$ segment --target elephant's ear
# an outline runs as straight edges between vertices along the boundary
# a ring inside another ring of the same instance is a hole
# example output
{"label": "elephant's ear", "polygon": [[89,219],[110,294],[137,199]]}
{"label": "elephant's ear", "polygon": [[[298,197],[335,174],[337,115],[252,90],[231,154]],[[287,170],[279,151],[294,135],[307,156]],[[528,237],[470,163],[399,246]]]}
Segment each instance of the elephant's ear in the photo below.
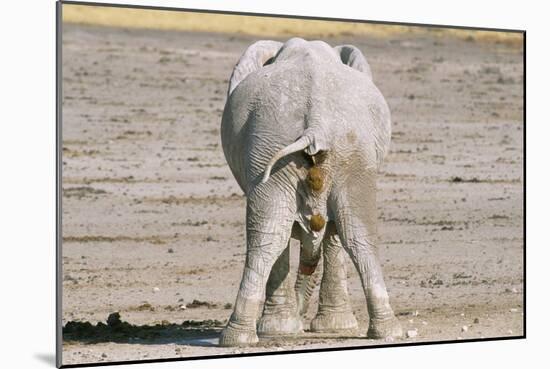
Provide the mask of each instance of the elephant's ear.
{"label": "elephant's ear", "polygon": [[266,40],[262,40],[256,42],[247,48],[239,60],[234,68],[230,80],[229,85],[228,96],[236,88],[239,83],[243,80],[251,73],[259,69],[269,62],[277,53],[283,44],[281,42]]}
{"label": "elephant's ear", "polygon": [[370,79],[372,79],[372,75],[370,67],[365,57],[359,49],[352,45],[341,45],[334,48],[340,57],[342,63],[368,75]]}

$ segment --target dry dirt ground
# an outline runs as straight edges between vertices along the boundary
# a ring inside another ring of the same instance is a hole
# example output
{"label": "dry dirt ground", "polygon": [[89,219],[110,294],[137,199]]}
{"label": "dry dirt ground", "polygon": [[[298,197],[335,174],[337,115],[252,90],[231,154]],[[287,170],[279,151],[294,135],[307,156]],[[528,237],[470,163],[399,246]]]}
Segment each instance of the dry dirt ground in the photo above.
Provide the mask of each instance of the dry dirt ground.
{"label": "dry dirt ground", "polygon": [[[227,84],[233,65],[246,47],[257,39],[253,36],[107,28],[64,24],[63,37],[62,250],[63,322],[105,322],[110,313],[119,312],[122,320],[133,324],[118,331],[84,324],[66,332],[63,348],[63,364],[213,355],[234,353],[385,344],[364,337],[368,320],[361,285],[352,264],[349,268],[350,294],[361,328],[357,336],[339,337],[320,336],[306,331],[301,337],[281,341],[262,340],[256,348],[217,348],[217,335],[230,314],[240,280],[245,254],[244,222],[245,200],[223,158],[219,130]],[[351,42],[363,50],[371,65],[375,81],[387,99],[393,118],[392,147],[379,179],[380,252],[392,304],[405,331],[416,330],[417,337],[399,339],[395,343],[523,335],[523,46],[439,37],[436,31],[423,36],[382,38],[335,37],[324,40],[333,45]],[[298,245],[293,244],[293,263],[295,271]],[[309,317],[316,313],[313,305]]]}

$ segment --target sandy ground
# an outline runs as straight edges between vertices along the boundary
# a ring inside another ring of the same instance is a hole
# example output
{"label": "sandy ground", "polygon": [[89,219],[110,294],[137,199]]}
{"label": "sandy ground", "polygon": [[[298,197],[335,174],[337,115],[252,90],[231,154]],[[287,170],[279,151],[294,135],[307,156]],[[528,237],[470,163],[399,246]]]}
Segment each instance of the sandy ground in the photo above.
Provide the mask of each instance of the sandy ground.
{"label": "sandy ground", "polygon": [[[241,276],[245,254],[244,226],[245,200],[227,166],[221,149],[219,129],[228,81],[233,65],[246,47],[256,39],[252,36],[106,28],[65,24],[63,34],[63,325],[70,321],[105,322],[109,313],[120,312],[122,320],[133,324],[134,336],[98,335],[95,339],[66,335],[63,350],[63,364],[213,355],[258,351],[276,351],[328,347],[379,345],[385,342],[365,339],[367,314],[359,279],[350,263],[349,278],[353,306],[362,327],[357,336],[331,337],[306,332],[300,337],[284,341],[262,340],[257,347],[242,349],[216,347],[218,334],[231,312]],[[376,83],[386,97],[393,116],[392,148],[379,178],[380,252],[392,304],[405,330],[417,330],[418,336],[395,341],[400,342],[434,341],[523,335],[523,46],[442,38],[433,35],[389,38],[337,37],[324,40],[332,44],[352,43],[362,49],[370,62]],[[139,335],[146,325],[157,325],[156,334]],[[293,263],[295,270],[298,245],[293,244]],[[316,313],[313,305],[309,317]]]}

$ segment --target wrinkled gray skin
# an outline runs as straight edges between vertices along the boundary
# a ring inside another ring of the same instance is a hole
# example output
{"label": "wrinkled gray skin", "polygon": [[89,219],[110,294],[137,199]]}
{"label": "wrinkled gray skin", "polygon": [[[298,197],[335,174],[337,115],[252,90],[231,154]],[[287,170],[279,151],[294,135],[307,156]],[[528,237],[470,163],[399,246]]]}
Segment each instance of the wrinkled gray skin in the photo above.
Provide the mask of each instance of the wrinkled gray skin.
{"label": "wrinkled gray skin", "polygon": [[[323,250],[324,269],[321,283],[319,312],[311,324],[313,331],[337,331],[356,328],[357,323],[350,309],[347,292],[343,250],[347,251],[359,273],[366,298],[369,315],[368,338],[384,338],[401,336],[401,328],[391,308],[375,246],[376,230],[376,173],[389,147],[391,131],[390,114],[385,100],[373,82],[369,66],[362,53],[354,46],[340,46],[333,48],[321,41],[308,42],[296,37],[284,43],[269,41],[259,41],[249,47],[238,62],[231,77],[221,130],[224,153],[233,174],[247,197],[246,222],[247,253],[244,271],[233,313],[220,338],[220,346],[234,346],[254,344],[259,340],[255,330],[264,335],[296,334],[303,331],[299,313],[304,311],[317,274],[312,274]],[[301,241],[300,270],[294,295],[289,275],[289,243],[291,236]],[[314,190],[307,178],[313,166],[322,172],[322,190]],[[311,221],[314,214],[324,219],[318,231]],[[256,326],[260,305],[265,296],[266,300],[262,317]]]}

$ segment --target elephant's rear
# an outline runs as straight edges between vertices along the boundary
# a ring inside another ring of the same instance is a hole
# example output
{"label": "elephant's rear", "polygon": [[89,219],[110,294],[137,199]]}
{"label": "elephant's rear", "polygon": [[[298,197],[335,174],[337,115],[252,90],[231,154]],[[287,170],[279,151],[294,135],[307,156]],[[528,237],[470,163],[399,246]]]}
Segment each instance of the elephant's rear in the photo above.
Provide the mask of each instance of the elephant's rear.
{"label": "elephant's rear", "polygon": [[[391,130],[389,109],[382,95],[372,81],[370,70],[366,61],[358,66],[350,62],[346,65],[336,57],[336,53],[324,43],[318,42],[308,43],[302,40],[292,40],[283,45],[276,42],[262,41],[247,50],[237,65],[231,78],[228,98],[222,121],[222,143],[226,158],[236,179],[245,193],[252,183],[259,183],[262,175],[266,181],[278,158],[277,154],[300,138],[304,144],[303,150],[311,155],[321,151],[347,152],[351,149],[364,150],[370,161],[364,165],[379,167],[389,148]],[[361,61],[356,52],[354,58],[356,64]],[[293,155],[294,161],[300,160],[301,156]],[[347,53],[354,50],[347,47]],[[277,51],[276,56],[269,56]]]}

